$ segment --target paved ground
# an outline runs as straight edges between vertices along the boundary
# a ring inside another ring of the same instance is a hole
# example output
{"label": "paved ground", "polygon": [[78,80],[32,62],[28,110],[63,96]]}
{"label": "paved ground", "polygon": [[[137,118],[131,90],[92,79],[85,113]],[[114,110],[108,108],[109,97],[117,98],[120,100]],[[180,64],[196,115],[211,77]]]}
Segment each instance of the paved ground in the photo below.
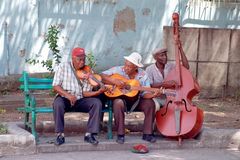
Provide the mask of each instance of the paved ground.
{"label": "paved ground", "polygon": [[239,160],[240,158],[240,151],[229,150],[219,149],[179,149],[177,150],[153,150],[146,154],[139,154],[133,153],[130,151],[98,151],[78,152],[56,153],[49,153],[32,155],[28,155],[24,156],[25,155],[17,156],[7,156],[0,158],[0,160],[56,160],[63,160],[61,159],[68,160]]}
{"label": "paved ground", "polygon": [[[151,145],[141,140],[141,133],[135,134],[133,130],[139,130],[138,126],[142,126],[142,116],[132,114],[127,119],[131,133],[126,138],[127,142],[123,145],[116,144],[115,139],[111,140],[106,140],[106,133],[102,133],[99,137],[100,143],[97,148],[92,146],[92,145],[84,143],[82,134],[78,135],[72,134],[69,131],[66,135],[66,144],[59,147],[54,146],[53,144],[49,144],[48,141],[54,139],[53,128],[53,124],[48,121],[44,121],[40,126],[39,133],[48,133],[45,135],[41,135],[40,141],[36,147],[33,136],[28,132],[18,127],[15,123],[11,125],[10,130],[9,128],[10,135],[0,135],[0,160],[9,160],[14,159],[25,160],[58,159],[67,159],[71,160],[80,159],[88,160],[101,159],[107,160],[110,159],[119,160],[125,159],[153,160],[157,159],[170,160],[183,160],[188,159],[193,160],[197,159],[238,160],[240,159],[240,132],[239,127],[233,127],[225,129],[215,129],[222,127],[211,128],[205,128],[206,126],[204,123],[204,130],[201,135],[196,139],[183,141],[182,147],[178,147],[176,141],[169,140],[159,136],[157,143]],[[77,130],[75,131],[81,130],[81,126],[85,128],[87,120],[85,116],[75,116],[71,115],[66,115],[66,128],[70,131]],[[129,151],[135,143],[147,144],[151,152],[147,154],[135,154]],[[239,113],[236,109],[237,118],[236,120],[227,122],[232,126],[233,122],[239,123]],[[6,113],[6,116],[12,121],[12,117]],[[8,112],[15,110],[14,106],[11,111],[7,105]],[[216,119],[220,119],[222,117],[217,116]],[[236,150],[226,150],[229,148]],[[12,155],[17,154],[14,156],[5,156],[8,155]],[[6,101],[6,105],[10,102]],[[18,100],[15,104],[19,104]],[[231,113],[228,117],[232,117]],[[209,119],[206,124],[209,124]],[[18,121],[22,121],[19,118]],[[216,126],[215,122],[213,126]],[[37,153],[34,156],[33,153]],[[29,154],[24,156],[23,154]],[[70,120],[74,119],[74,121]]]}

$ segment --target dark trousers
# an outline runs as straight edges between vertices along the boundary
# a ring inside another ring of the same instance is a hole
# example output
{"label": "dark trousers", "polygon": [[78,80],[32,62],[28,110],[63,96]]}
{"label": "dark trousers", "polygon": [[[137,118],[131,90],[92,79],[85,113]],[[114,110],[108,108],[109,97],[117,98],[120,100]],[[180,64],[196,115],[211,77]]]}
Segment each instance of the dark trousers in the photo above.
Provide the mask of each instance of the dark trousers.
{"label": "dark trousers", "polygon": [[80,112],[89,113],[89,117],[87,125],[87,132],[92,133],[97,133],[99,132],[99,128],[102,108],[102,104],[100,100],[97,98],[88,97],[90,98],[84,98],[77,100],[73,107],[72,105],[71,107],[70,101],[66,98],[59,96],[57,96],[54,101],[53,103],[55,127],[55,132],[58,133],[64,133],[64,113],[67,112]]}
{"label": "dark trousers", "polygon": [[[135,109],[135,111],[141,111],[144,113],[145,117],[144,119],[143,134],[152,134],[153,130],[153,124],[155,117],[155,104],[153,100],[151,99],[146,99],[140,98],[140,99],[139,103]],[[117,130],[117,134],[120,135],[124,135],[125,133],[125,123],[124,125],[125,118],[125,114],[124,112],[129,108],[128,103],[126,103],[123,99],[119,98],[113,100],[113,105],[114,119]]]}

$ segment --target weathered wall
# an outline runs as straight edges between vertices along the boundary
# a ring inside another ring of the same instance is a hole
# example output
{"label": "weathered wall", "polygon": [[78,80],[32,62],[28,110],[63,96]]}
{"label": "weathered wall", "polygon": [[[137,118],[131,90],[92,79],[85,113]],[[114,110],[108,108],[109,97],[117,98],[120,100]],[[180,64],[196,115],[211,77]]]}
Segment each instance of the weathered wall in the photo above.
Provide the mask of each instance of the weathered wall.
{"label": "weathered wall", "polygon": [[[240,30],[232,29],[223,29],[201,28],[181,28],[181,32],[180,32],[183,48],[187,56],[191,66],[190,68],[193,74],[198,80],[203,91],[200,93],[203,95],[214,96],[218,96],[233,95],[240,91],[240,49],[239,40]],[[175,52],[172,27],[164,27],[164,44],[169,50],[169,59],[175,60]]]}
{"label": "weathered wall", "polygon": [[1,36],[2,44],[0,54],[1,64],[0,75],[6,75],[16,73],[20,73],[24,69],[31,72],[38,72],[45,71],[40,65],[32,66],[25,64],[24,59],[31,57],[37,54],[42,56],[42,60],[51,56],[51,52],[49,52],[48,45],[43,41],[48,27],[52,24],[58,24],[61,28],[61,32],[59,42],[59,48],[63,57],[63,61],[69,60],[69,51],[75,46],[80,46],[86,48],[87,52],[93,52],[98,61],[98,70],[104,69],[116,64],[121,64],[123,61],[123,56],[128,54],[133,51],[139,51],[146,58],[148,53],[161,44],[162,38],[162,24],[166,25],[170,25],[171,21],[166,21],[167,17],[171,16],[171,12],[166,13],[167,1],[149,0],[126,0],[122,1],[118,0],[32,0],[18,0],[14,1],[2,0],[0,3],[0,16],[5,17],[0,20],[1,24],[7,23],[4,31],[4,26],[1,27]]}

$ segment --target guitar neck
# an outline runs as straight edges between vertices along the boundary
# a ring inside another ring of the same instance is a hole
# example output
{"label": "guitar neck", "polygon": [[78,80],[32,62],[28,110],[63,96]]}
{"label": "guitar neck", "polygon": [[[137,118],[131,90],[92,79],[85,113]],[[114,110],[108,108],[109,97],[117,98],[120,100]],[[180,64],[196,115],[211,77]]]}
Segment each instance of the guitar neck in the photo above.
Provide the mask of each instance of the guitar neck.
{"label": "guitar neck", "polygon": [[140,86],[131,86],[131,88],[132,90],[145,91],[155,92],[157,88],[144,87]]}
{"label": "guitar neck", "polygon": [[[132,90],[145,91],[146,91],[154,92],[158,89],[160,88],[154,88],[146,87],[136,86],[132,86],[131,88]],[[176,91],[174,90],[167,89],[163,89],[162,92],[162,94],[167,94],[165,95],[175,97],[176,95]]]}
{"label": "guitar neck", "polygon": [[91,74],[90,77],[92,79],[96,82],[101,86],[105,86],[103,83]]}

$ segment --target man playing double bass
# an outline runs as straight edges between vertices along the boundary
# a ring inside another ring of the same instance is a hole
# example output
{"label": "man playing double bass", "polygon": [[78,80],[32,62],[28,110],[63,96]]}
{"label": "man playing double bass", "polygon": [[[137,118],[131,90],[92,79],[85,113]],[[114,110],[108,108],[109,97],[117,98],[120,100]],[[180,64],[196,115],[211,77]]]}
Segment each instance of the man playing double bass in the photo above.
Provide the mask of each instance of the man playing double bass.
{"label": "man playing double bass", "polygon": [[[168,52],[166,48],[161,49],[159,48],[158,48],[154,50],[152,54],[156,62],[153,64],[152,64],[146,68],[146,71],[150,80],[151,86],[151,87],[158,88],[162,88],[160,87],[166,88],[170,88],[174,89],[176,86],[176,82],[173,80],[168,81],[164,81],[164,78],[167,77],[168,73],[173,69],[175,68],[175,64],[173,63],[168,62],[167,52]],[[187,69],[189,69],[189,64],[184,52],[179,52],[181,53],[182,61],[183,66]],[[158,103],[156,104],[160,103],[160,105],[164,105],[164,101],[165,99],[164,95],[161,95],[158,100]],[[156,110],[158,110],[157,107]],[[155,98],[154,100],[156,100]]]}
{"label": "man playing double bass", "polygon": [[[128,97],[124,95],[123,96],[115,97],[113,100],[113,108],[115,124],[117,129],[117,138],[116,143],[123,144],[125,140],[125,127],[124,123],[125,115],[125,111],[136,109],[136,110],[144,112],[145,117],[144,120],[143,135],[142,139],[149,142],[154,143],[156,139],[153,134],[153,122],[155,118],[155,105],[152,99],[153,97],[157,97],[161,94],[162,90],[157,89],[153,92],[145,91],[140,92],[139,96],[133,97]],[[145,71],[140,68],[144,65],[141,63],[142,59],[141,55],[137,52],[133,52],[128,56],[124,56],[125,61],[124,66],[117,66],[103,72],[101,75],[104,83],[113,85],[120,88],[124,89],[127,85],[125,81],[111,77],[112,75],[117,74],[123,77],[128,80],[138,80],[141,86],[150,87],[150,82],[148,77]]]}

